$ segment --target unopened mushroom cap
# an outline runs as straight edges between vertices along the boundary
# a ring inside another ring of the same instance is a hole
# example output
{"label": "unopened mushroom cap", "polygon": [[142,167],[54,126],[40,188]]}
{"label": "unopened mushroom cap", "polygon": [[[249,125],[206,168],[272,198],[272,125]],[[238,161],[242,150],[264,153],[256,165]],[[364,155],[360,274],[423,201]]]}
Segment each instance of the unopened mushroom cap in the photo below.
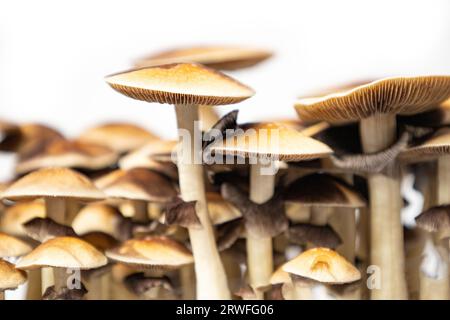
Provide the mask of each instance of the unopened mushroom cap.
{"label": "unopened mushroom cap", "polygon": [[310,174],[300,178],[291,183],[284,192],[284,199],[288,202],[295,202],[300,203],[306,206],[337,207],[341,207],[358,208],[366,206],[366,202],[361,194],[358,193],[352,186],[337,178],[327,174]]}
{"label": "unopened mushroom cap", "polygon": [[45,203],[40,200],[20,202],[7,208],[0,216],[0,231],[1,231],[14,236],[27,236],[23,227],[24,223],[35,218],[44,218],[46,215]]}
{"label": "unopened mushroom cap", "polygon": [[80,168],[93,170],[102,169],[111,166],[116,162],[118,157],[117,153],[107,147],[89,142],[71,141],[60,139],[46,144],[39,149],[34,149],[30,152],[22,153],[15,169],[17,173],[22,174],[38,169],[48,167],[61,167]]}
{"label": "unopened mushroom cap", "polygon": [[4,233],[0,233],[0,258],[14,257],[18,257],[28,253],[32,250],[32,247],[25,242],[17,238],[8,235]]}
{"label": "unopened mushroom cap", "polygon": [[301,253],[300,255],[284,264],[282,269],[287,272],[301,277],[314,280],[322,283],[337,284],[341,284],[354,282],[360,280],[361,276],[360,272],[350,263],[344,258],[334,251],[326,248],[314,248]]}
{"label": "unopened mushroom cap", "polygon": [[240,218],[242,215],[240,211],[237,208],[227,201],[225,201],[219,193],[211,192],[206,193],[209,215],[211,220],[214,225],[218,225],[224,223]]}
{"label": "unopened mushroom cap", "polygon": [[120,224],[124,218],[118,210],[108,205],[99,203],[93,203],[88,205],[87,205],[79,211],[77,215],[72,222],[72,226],[76,233],[81,235],[96,231],[102,232],[112,236],[116,236]]}
{"label": "unopened mushroom cap", "polygon": [[99,145],[105,146],[119,153],[125,152],[139,148],[146,144],[148,142],[157,139],[157,137],[145,129],[133,124],[125,123],[108,123],[88,129],[79,136],[78,140],[84,142],[93,143]]}
{"label": "unopened mushroom cap", "polygon": [[219,70],[235,70],[250,67],[269,58],[273,54],[266,50],[256,48],[233,46],[197,46],[195,47],[179,48],[165,51],[139,59],[136,63],[136,66],[141,67],[160,64],[179,62],[193,62],[200,63]]}
{"label": "unopened mushroom cap", "polygon": [[142,168],[134,168],[126,171],[115,180],[103,188],[103,192],[109,197],[133,200],[139,200],[153,202],[164,202],[168,201],[177,195],[177,193],[171,181],[164,176],[156,172]]}
{"label": "unopened mushroom cap", "polygon": [[20,270],[16,269],[14,265],[4,260],[0,259],[0,292],[7,290],[11,290],[16,288],[20,285],[26,282],[27,277],[25,272]]}
{"label": "unopened mushroom cap", "polygon": [[2,198],[13,200],[30,199],[34,198],[49,197],[74,198],[85,201],[100,200],[106,197],[102,192],[96,188],[87,177],[73,170],[66,168],[45,168],[33,172],[21,178],[14,183],[6,190],[2,194]]}
{"label": "unopened mushroom cap", "polygon": [[76,268],[79,269],[91,269],[100,267],[106,265],[107,259],[102,253],[89,243],[78,238],[70,237],[56,237],[41,244],[28,254],[20,259],[17,263],[17,268],[29,270],[45,267]]}
{"label": "unopened mushroom cap", "polygon": [[253,90],[237,81],[219,72],[197,64],[185,63],[170,64],[155,66],[123,72],[106,77],[106,82],[117,91],[129,97],[139,100],[171,104],[176,104],[189,105],[193,104],[216,105],[223,105],[237,103],[250,97],[254,94]]}
{"label": "unopened mushroom cap", "polygon": [[325,95],[298,99],[295,105],[296,110],[302,120],[306,121],[317,120],[325,120],[331,122],[349,121],[363,119],[378,114],[401,114],[406,115],[413,114],[425,111],[436,106],[450,97],[450,76],[418,76],[414,77],[397,77],[387,78],[354,87],[352,89]]}
{"label": "unopened mushroom cap", "polygon": [[117,248],[107,251],[106,254],[110,259],[130,265],[133,265],[145,268],[160,268],[164,269],[169,268],[177,268],[194,262],[193,257],[190,251],[180,243],[167,237],[157,236],[128,240]]}
{"label": "unopened mushroom cap", "polygon": [[433,160],[445,155],[450,155],[450,128],[442,128],[437,131],[432,137],[428,139],[424,142],[419,145],[411,147],[407,149],[400,153],[399,158],[404,161],[409,163],[427,161]]}
{"label": "unopened mushroom cap", "polygon": [[233,135],[226,137],[223,141],[218,140],[209,146],[211,151],[217,153],[234,156],[249,157],[264,157],[275,158],[282,161],[294,161],[307,160],[325,157],[333,152],[332,150],[324,144],[316,140],[306,136],[295,130],[273,123],[250,123],[241,126],[242,130],[238,130]]}

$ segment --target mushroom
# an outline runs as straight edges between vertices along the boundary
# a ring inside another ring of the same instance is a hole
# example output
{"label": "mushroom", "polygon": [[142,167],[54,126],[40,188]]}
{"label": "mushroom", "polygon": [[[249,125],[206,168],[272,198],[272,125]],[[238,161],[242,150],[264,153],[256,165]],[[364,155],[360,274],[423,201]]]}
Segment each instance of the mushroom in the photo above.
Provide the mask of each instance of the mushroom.
{"label": "mushroom", "polygon": [[77,235],[71,227],[60,224],[56,222],[49,218],[34,218],[25,223],[23,226],[28,236],[33,239],[41,243],[45,242],[52,238],[64,236],[69,236],[76,237]]}
{"label": "mushroom", "polygon": [[4,300],[4,291],[9,290],[13,290],[22,284],[26,282],[27,277],[25,272],[16,269],[14,265],[4,260],[0,259],[0,300]]}
{"label": "mushroom", "polygon": [[450,98],[444,102],[437,108],[421,113],[408,116],[399,116],[399,122],[403,124],[412,126],[416,127],[431,128],[438,128],[450,125]]}
{"label": "mushroom", "polygon": [[[330,122],[349,121],[360,121],[360,135],[364,153],[375,153],[392,145],[396,139],[396,114],[404,114],[408,115],[422,112],[432,108],[450,97],[450,76],[419,76],[417,77],[396,77],[383,79],[355,87],[349,90],[326,95],[299,99],[295,106],[300,117],[306,121],[313,120],[325,120]],[[371,290],[372,299],[407,299],[407,293],[404,269],[404,255],[402,229],[400,218],[401,200],[398,164],[394,163],[386,168],[383,173],[373,173],[368,176],[370,196],[371,222],[371,264],[379,266],[383,273],[380,289]]]}
{"label": "mushroom", "polygon": [[123,154],[139,148],[152,141],[157,141],[159,138],[145,129],[133,124],[125,123],[107,123],[90,128],[83,132],[76,140],[86,143],[100,145],[104,146],[120,154]]}
{"label": "mushroom", "polygon": [[[207,147],[212,153],[229,156],[236,156],[250,159],[250,201],[255,204],[262,204],[269,203],[274,194],[275,186],[275,177],[274,172],[275,160],[288,161],[298,161],[314,159],[327,156],[332,151],[324,144],[303,135],[297,131],[272,123],[253,123],[240,125],[241,130],[237,130],[231,135],[226,136],[224,140],[218,139]],[[273,271],[272,244],[272,236],[252,233],[248,230],[250,216],[243,213],[247,231],[247,243],[248,267],[250,286],[255,289],[269,286],[270,277]],[[243,207],[232,202],[236,197],[236,192],[225,197],[222,189],[222,194],[226,200],[230,201],[242,211]],[[255,223],[255,228],[259,228],[261,218],[256,215],[252,219]],[[278,233],[285,230],[274,230],[274,225],[268,225],[264,228],[271,228],[273,233]],[[276,216],[285,218],[283,213],[279,212]],[[258,209],[253,212],[258,214]],[[245,205],[250,203],[244,201]],[[261,298],[262,293],[258,293]],[[270,219],[265,221],[274,221]]]}
{"label": "mushroom", "polygon": [[296,297],[293,283],[289,273],[283,270],[283,265],[280,265],[275,271],[272,275],[270,279],[270,284],[273,286],[281,286],[281,291],[282,297],[286,300],[295,300]]}
{"label": "mushroom", "polygon": [[109,76],[105,79],[114,89],[129,97],[150,102],[175,104],[179,132],[183,137],[182,145],[177,149],[179,153],[177,157],[181,194],[184,201],[197,201],[197,213],[202,225],[202,229],[189,229],[192,250],[196,261],[195,265],[197,278],[197,294],[199,299],[230,299],[230,293],[228,289],[224,270],[220,260],[214,239],[213,230],[208,216],[204,191],[201,151],[198,139],[200,133],[197,126],[199,104],[210,105],[220,105],[237,103],[252,96],[254,92],[248,87],[218,72],[196,64],[184,63],[177,63],[129,71]]}
{"label": "mushroom", "polygon": [[16,237],[26,237],[27,235],[25,230],[23,224],[35,218],[44,218],[46,214],[45,211],[45,203],[41,200],[36,200],[32,201],[25,201],[19,202],[7,208],[4,213],[0,217],[0,231]]}
{"label": "mushroom", "polygon": [[4,233],[0,233],[0,258],[14,258],[19,257],[26,254],[32,250],[32,247],[27,243],[17,238],[8,235]]}
{"label": "mushroom", "polygon": [[22,257],[17,263],[16,267],[25,270],[29,270],[38,269],[44,267],[49,267],[53,268],[55,275],[55,284],[52,289],[58,294],[63,293],[68,289],[75,289],[82,290],[82,286],[81,279],[73,278],[67,269],[84,270],[98,268],[107,264],[107,260],[105,256],[94,247],[88,243],[80,239],[72,237],[56,237],[40,245],[28,254]]}
{"label": "mushroom", "polygon": [[313,247],[324,247],[332,249],[336,249],[342,242],[342,241],[338,234],[328,225],[316,225],[304,223],[298,223],[289,227],[288,234],[288,239],[292,242],[296,244],[301,245],[309,244]]}
{"label": "mushroom", "polygon": [[294,284],[297,299],[304,299],[306,294],[309,299],[309,288],[315,283],[319,283],[329,285],[339,285],[353,283],[361,279],[361,274],[355,267],[344,258],[334,251],[327,248],[313,248],[302,253],[295,258],[287,262],[282,266],[282,270],[290,274]]}

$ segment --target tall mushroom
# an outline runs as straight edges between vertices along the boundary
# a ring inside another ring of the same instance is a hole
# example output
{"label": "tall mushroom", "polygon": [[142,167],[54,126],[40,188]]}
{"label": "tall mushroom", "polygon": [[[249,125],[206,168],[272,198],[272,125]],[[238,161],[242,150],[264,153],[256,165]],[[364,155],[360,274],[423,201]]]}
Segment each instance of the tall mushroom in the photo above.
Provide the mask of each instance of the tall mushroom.
{"label": "tall mushroom", "polygon": [[[326,95],[299,99],[295,106],[300,117],[305,120],[325,120],[330,122],[351,121],[360,121],[360,135],[364,153],[375,153],[387,148],[396,141],[396,114],[412,114],[422,112],[435,106],[450,97],[450,76],[419,76],[417,77],[400,77],[388,78],[357,86],[347,91]],[[370,197],[371,223],[371,264],[379,267],[381,279],[381,288],[374,288],[371,293],[373,299],[406,299],[407,295],[404,268],[403,232],[400,217],[401,201],[399,172],[397,163],[393,163],[381,173],[370,174],[368,178]]]}
{"label": "tall mushroom", "polygon": [[213,229],[209,220],[204,189],[201,150],[201,144],[198,138],[200,133],[198,129],[198,105],[220,105],[237,103],[250,97],[254,94],[253,90],[237,81],[218,72],[196,64],[178,63],[133,70],[109,76],[105,80],[117,91],[132,98],[149,102],[175,104],[179,133],[183,135],[182,144],[178,150],[177,157],[181,194],[184,201],[197,201],[196,211],[203,228],[189,229],[190,239],[194,257],[197,279],[197,294],[199,299],[227,299],[231,297],[227,284],[224,269],[221,263],[214,239]]}

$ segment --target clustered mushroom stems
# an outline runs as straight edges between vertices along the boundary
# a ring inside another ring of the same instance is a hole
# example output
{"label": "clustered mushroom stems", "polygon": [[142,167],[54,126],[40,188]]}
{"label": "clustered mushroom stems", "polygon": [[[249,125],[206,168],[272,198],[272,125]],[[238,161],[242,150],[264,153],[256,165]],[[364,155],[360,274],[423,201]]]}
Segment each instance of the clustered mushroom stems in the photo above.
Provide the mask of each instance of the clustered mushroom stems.
{"label": "clustered mushroom stems", "polygon": [[201,163],[194,163],[195,147],[195,133],[198,129],[196,127],[198,119],[198,105],[175,105],[178,129],[189,131],[189,137],[190,150],[181,150],[186,145],[186,141],[183,141],[177,155],[179,180],[181,195],[184,201],[197,201],[196,206],[196,212],[201,224],[201,228],[189,228],[189,233],[190,241],[195,262],[195,270],[197,285],[197,299],[230,299],[231,295],[228,286],[225,271],[220,258],[216,244],[211,221],[209,217],[205,194],[203,168]]}
{"label": "clustered mushroom stems", "polygon": [[[267,286],[270,282],[270,278],[273,272],[273,262],[272,237],[254,237],[249,233],[246,240],[247,256],[247,262],[249,282],[251,286],[255,291],[258,299],[263,299],[263,292],[257,289]],[[271,199],[274,194],[275,186],[275,175],[271,174],[264,174],[264,164],[257,160],[257,163],[250,165],[250,200],[258,204],[264,203]]]}
{"label": "clustered mushroom stems", "polygon": [[[380,273],[378,276],[381,277],[380,288],[372,288],[371,293],[371,299],[407,299],[407,290],[406,285],[403,240],[403,230],[400,213],[401,209],[400,177],[398,165],[394,162],[388,166],[384,172],[368,175],[368,180],[370,199],[370,234],[371,238],[370,245],[370,264],[376,266]],[[361,142],[365,153],[374,153],[382,150],[393,144],[396,139],[396,115],[384,114],[378,114],[361,120],[360,125]]]}

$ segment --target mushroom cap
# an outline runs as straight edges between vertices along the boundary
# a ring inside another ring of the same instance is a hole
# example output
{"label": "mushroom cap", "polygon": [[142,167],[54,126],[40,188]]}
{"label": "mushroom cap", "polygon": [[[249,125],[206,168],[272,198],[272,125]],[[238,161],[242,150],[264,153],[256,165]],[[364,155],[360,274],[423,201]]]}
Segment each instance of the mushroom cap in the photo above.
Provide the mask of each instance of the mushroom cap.
{"label": "mushroom cap", "polygon": [[87,205],[79,211],[77,215],[72,222],[72,226],[76,233],[82,235],[93,232],[102,232],[112,236],[116,236],[119,226],[123,220],[123,217],[119,211],[108,205],[100,203],[94,203]]}
{"label": "mushroom cap", "polygon": [[43,218],[46,216],[46,212],[45,203],[40,200],[20,202],[12,206],[7,208],[0,216],[0,231],[11,235],[16,236],[22,237],[27,235],[24,228],[23,229],[23,224],[35,218]]}
{"label": "mushroom cap", "polygon": [[244,130],[237,130],[233,135],[226,137],[222,140],[217,140],[207,147],[213,152],[231,156],[252,157],[275,157],[279,160],[284,161],[298,161],[322,158],[327,156],[333,152],[328,146],[316,140],[306,136],[295,130],[273,123],[250,123],[239,126]]}
{"label": "mushroom cap", "polygon": [[193,62],[202,64],[218,70],[235,70],[253,66],[271,57],[272,53],[266,50],[255,48],[235,46],[195,46],[169,50],[138,59],[135,64],[138,67],[142,67],[154,65],[181,62]]}
{"label": "mushroom cap", "polygon": [[358,269],[356,268],[344,258],[334,251],[326,248],[314,248],[301,253],[300,255],[284,264],[282,269],[287,272],[301,277],[314,280],[322,283],[335,284],[342,284],[354,282],[361,279],[361,275]]}
{"label": "mushroom cap", "polygon": [[366,202],[361,194],[346,182],[328,174],[310,174],[297,179],[288,186],[284,193],[284,198],[286,202],[293,202],[300,203],[306,206],[335,207],[362,208],[366,206]]}
{"label": "mushroom cap", "polygon": [[442,156],[450,155],[450,128],[441,128],[430,138],[425,141],[419,145],[411,147],[405,150],[400,153],[399,158],[404,161],[410,163],[427,161],[434,160]]}
{"label": "mushroom cap", "polygon": [[28,254],[20,259],[15,267],[26,270],[31,270],[43,267],[76,268],[85,270],[97,268],[107,264],[107,258],[93,246],[87,242],[75,237],[56,237],[41,244]]}
{"label": "mushroom cap", "polygon": [[82,239],[87,242],[94,246],[98,251],[104,252],[115,247],[119,244],[119,241],[109,234],[98,231],[94,231],[85,234],[81,236]]}
{"label": "mushroom cap", "polygon": [[20,139],[21,135],[19,126],[10,122],[2,120],[0,120],[0,150],[3,151],[11,151],[12,146],[15,146],[18,140]]}
{"label": "mushroom cap", "polygon": [[24,255],[28,253],[32,250],[31,246],[25,242],[19,239],[4,233],[0,233],[0,258],[14,257],[18,257]]}
{"label": "mushroom cap", "polygon": [[429,127],[434,128],[439,127],[446,126],[450,125],[450,99],[449,99],[440,104],[438,108],[427,111],[422,113],[406,116],[399,117],[399,122],[408,125],[419,127],[423,127],[427,128]]}
{"label": "mushroom cap", "polygon": [[171,161],[172,153],[176,152],[176,149],[178,142],[173,140],[157,140],[151,142],[136,150],[126,155],[119,160],[119,167],[123,169],[128,169],[136,167],[148,167],[148,163],[152,164],[151,163],[157,160],[160,161]]}
{"label": "mushroom cap", "polygon": [[1,197],[12,200],[29,199],[47,197],[56,197],[78,199],[84,201],[102,200],[105,196],[103,192],[97,189],[87,177],[73,170],[66,168],[46,168],[32,172],[16,181],[7,189],[2,193]]}
{"label": "mushroom cap", "polygon": [[103,191],[108,197],[133,200],[139,200],[153,202],[167,202],[178,194],[177,193],[171,181],[164,176],[156,172],[142,168],[134,168],[126,171],[125,170],[123,175],[118,175],[118,178],[105,186]]}
{"label": "mushroom cap", "polygon": [[0,259],[0,292],[7,290],[11,290],[16,288],[20,285],[26,282],[27,276],[25,272],[20,270],[16,269],[14,265],[4,260]]}
{"label": "mushroom cap", "polygon": [[157,268],[166,269],[177,268],[194,262],[191,252],[184,246],[180,243],[167,237],[161,236],[151,236],[140,239],[133,239],[125,241],[121,246],[106,252],[107,257],[115,261],[134,266],[145,268]]}
{"label": "mushroom cap", "polygon": [[326,95],[298,99],[295,104],[295,108],[300,118],[306,121],[319,120],[325,120],[330,122],[351,121],[362,119],[378,114],[397,114],[408,115],[422,112],[435,107],[450,97],[450,76],[417,76],[413,77],[396,77],[386,78],[354,87],[349,90],[334,93]]}
{"label": "mushroom cap", "polygon": [[89,129],[82,133],[78,138],[79,141],[105,146],[114,151],[120,153],[127,152],[141,147],[150,141],[158,139],[156,136],[143,128],[133,124],[125,123],[107,123]]}
{"label": "mushroom cap", "polygon": [[432,207],[426,210],[416,217],[415,220],[418,227],[429,232],[438,232],[442,234],[450,234],[450,205],[443,205],[439,206]]}
{"label": "mushroom cap", "polygon": [[237,81],[219,72],[197,64],[187,63],[174,63],[127,71],[106,77],[106,82],[115,90],[125,95],[134,99],[150,102],[157,102],[161,103],[189,105],[195,104],[214,105],[223,105],[237,103],[250,97],[254,94],[253,90]]}
{"label": "mushroom cap", "polygon": [[92,143],[59,139],[43,145],[39,148],[34,148],[30,153],[22,153],[15,169],[16,173],[23,174],[38,169],[48,167],[64,167],[79,168],[95,170],[108,167],[116,163],[118,157],[117,153],[107,147]]}
{"label": "mushroom cap", "polygon": [[282,265],[276,269],[272,274],[270,278],[270,284],[273,285],[288,283],[291,283],[291,278],[288,272],[284,271],[283,269],[283,265]]}
{"label": "mushroom cap", "polygon": [[206,195],[208,207],[209,216],[213,225],[217,225],[231,221],[236,219],[242,217],[241,213],[237,208],[227,201],[225,201],[219,193],[213,192],[207,192]]}

